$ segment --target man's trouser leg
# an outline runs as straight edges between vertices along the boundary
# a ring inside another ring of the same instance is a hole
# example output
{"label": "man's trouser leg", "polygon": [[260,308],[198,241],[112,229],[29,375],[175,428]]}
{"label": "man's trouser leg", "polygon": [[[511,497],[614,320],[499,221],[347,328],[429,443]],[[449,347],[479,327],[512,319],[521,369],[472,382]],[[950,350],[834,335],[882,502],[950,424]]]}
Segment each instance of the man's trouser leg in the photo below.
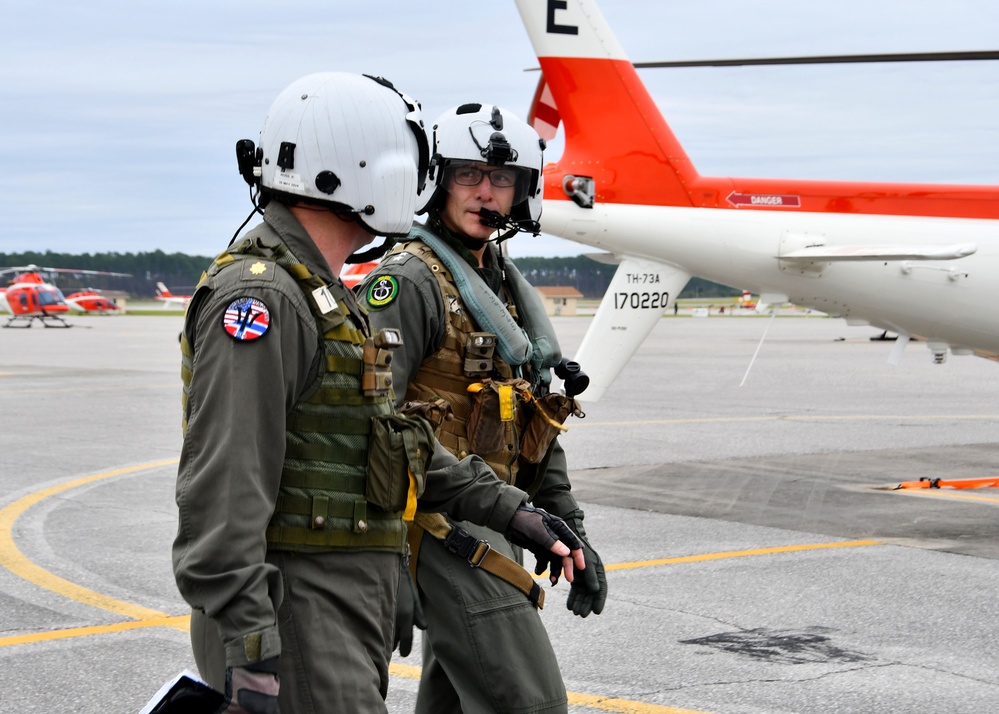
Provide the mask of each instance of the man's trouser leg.
{"label": "man's trouser leg", "polygon": [[[392,647],[400,555],[372,552],[311,554],[271,553],[267,559],[281,570],[284,587],[284,599],[278,614],[282,651],[279,664],[281,710],[296,714],[324,714],[328,712],[384,712],[389,681],[388,666]],[[196,612],[192,619],[191,632],[197,665],[203,678],[220,691],[224,689],[225,653],[214,622]]]}
{"label": "man's trouser leg", "polygon": [[[446,550],[441,541],[424,534],[419,555],[417,575],[421,600],[428,625],[424,638],[432,652],[425,647],[424,670],[416,707],[417,714],[458,714],[462,711],[480,713],[555,714],[567,712],[566,692],[551,643],[537,611],[525,595],[506,582],[482,570],[471,568],[467,561]],[[466,523],[459,523],[461,527],[509,557],[517,559],[513,549],[501,534]]]}
{"label": "man's trouser leg", "polygon": [[446,673],[434,654],[429,642],[428,636],[424,633],[422,645],[422,669],[415,710],[417,714],[433,712],[441,714],[457,714],[462,712],[461,702]]}

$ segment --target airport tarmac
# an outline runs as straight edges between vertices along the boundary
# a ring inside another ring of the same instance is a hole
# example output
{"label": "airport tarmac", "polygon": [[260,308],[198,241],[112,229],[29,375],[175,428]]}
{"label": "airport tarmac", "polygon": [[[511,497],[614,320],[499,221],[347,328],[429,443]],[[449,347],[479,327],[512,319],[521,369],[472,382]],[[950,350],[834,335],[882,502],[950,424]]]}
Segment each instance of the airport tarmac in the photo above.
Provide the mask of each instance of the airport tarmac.
{"label": "airport tarmac", "polygon": [[[999,489],[888,491],[876,488],[922,477],[951,479],[999,476],[999,365],[970,356],[935,366],[925,345],[911,343],[898,367],[886,364],[892,343],[870,341],[876,331],[821,317],[663,318],[603,401],[585,405],[586,419],[572,421],[563,441],[591,540],[607,565],[610,594],[604,614],[579,620],[564,609],[565,583],[550,590],[543,616],[558,653],[573,712],[677,713],[923,712],[945,714],[999,711]],[[187,607],[175,590],[169,552],[177,521],[172,489],[180,446],[178,316],[71,317],[74,329],[0,330],[0,712],[137,712],[162,683],[192,663],[186,629]],[[409,658],[394,658],[389,712],[412,711],[420,665],[417,647]],[[555,318],[564,353],[572,356],[591,318]],[[746,371],[769,322],[769,330],[748,377]]]}

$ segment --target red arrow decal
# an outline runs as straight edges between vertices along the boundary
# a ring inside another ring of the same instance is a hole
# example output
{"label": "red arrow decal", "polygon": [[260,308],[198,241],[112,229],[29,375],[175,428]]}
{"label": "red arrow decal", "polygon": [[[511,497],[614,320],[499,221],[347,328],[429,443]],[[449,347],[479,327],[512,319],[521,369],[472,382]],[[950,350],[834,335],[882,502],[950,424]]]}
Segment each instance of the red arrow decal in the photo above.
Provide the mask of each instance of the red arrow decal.
{"label": "red arrow decal", "polygon": [[726,199],[732,205],[737,207],[744,206],[785,208],[790,207],[797,208],[801,206],[800,196],[794,195],[775,195],[753,194],[744,194],[733,191]]}

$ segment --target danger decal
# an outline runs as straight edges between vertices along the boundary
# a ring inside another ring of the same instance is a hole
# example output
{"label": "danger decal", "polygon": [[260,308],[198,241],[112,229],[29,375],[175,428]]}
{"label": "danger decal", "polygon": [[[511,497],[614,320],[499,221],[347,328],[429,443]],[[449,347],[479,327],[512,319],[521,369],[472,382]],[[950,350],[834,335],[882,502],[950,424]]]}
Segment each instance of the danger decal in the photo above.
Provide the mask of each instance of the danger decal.
{"label": "danger decal", "polygon": [[728,195],[727,200],[731,205],[736,207],[749,206],[761,206],[779,208],[801,208],[801,198],[797,195],[779,195],[745,194],[734,191]]}

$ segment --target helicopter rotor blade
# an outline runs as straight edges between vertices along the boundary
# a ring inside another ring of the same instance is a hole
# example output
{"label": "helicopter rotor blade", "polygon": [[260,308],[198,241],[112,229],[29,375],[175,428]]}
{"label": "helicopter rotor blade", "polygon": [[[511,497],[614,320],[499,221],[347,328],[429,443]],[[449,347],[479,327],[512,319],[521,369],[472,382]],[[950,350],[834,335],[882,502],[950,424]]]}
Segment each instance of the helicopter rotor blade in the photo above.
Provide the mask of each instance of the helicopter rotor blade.
{"label": "helicopter rotor blade", "polygon": [[[809,56],[760,58],[739,58],[704,60],[693,60],[636,62],[632,65],[637,69],[654,68],[719,67],[742,66],[827,64],[863,63],[921,62],[968,61],[999,60],[999,50],[980,50],[976,51],[958,51],[901,53]],[[532,67],[524,71],[540,71],[540,67]]]}
{"label": "helicopter rotor blade", "polygon": [[634,62],[635,68],[717,67],[765,65],[784,65],[862,63],[919,62],[968,61],[995,60],[999,59],[999,51],[984,50],[982,51],[964,51],[874,54],[809,56],[789,57],[756,58],[701,60],[650,62]]}

